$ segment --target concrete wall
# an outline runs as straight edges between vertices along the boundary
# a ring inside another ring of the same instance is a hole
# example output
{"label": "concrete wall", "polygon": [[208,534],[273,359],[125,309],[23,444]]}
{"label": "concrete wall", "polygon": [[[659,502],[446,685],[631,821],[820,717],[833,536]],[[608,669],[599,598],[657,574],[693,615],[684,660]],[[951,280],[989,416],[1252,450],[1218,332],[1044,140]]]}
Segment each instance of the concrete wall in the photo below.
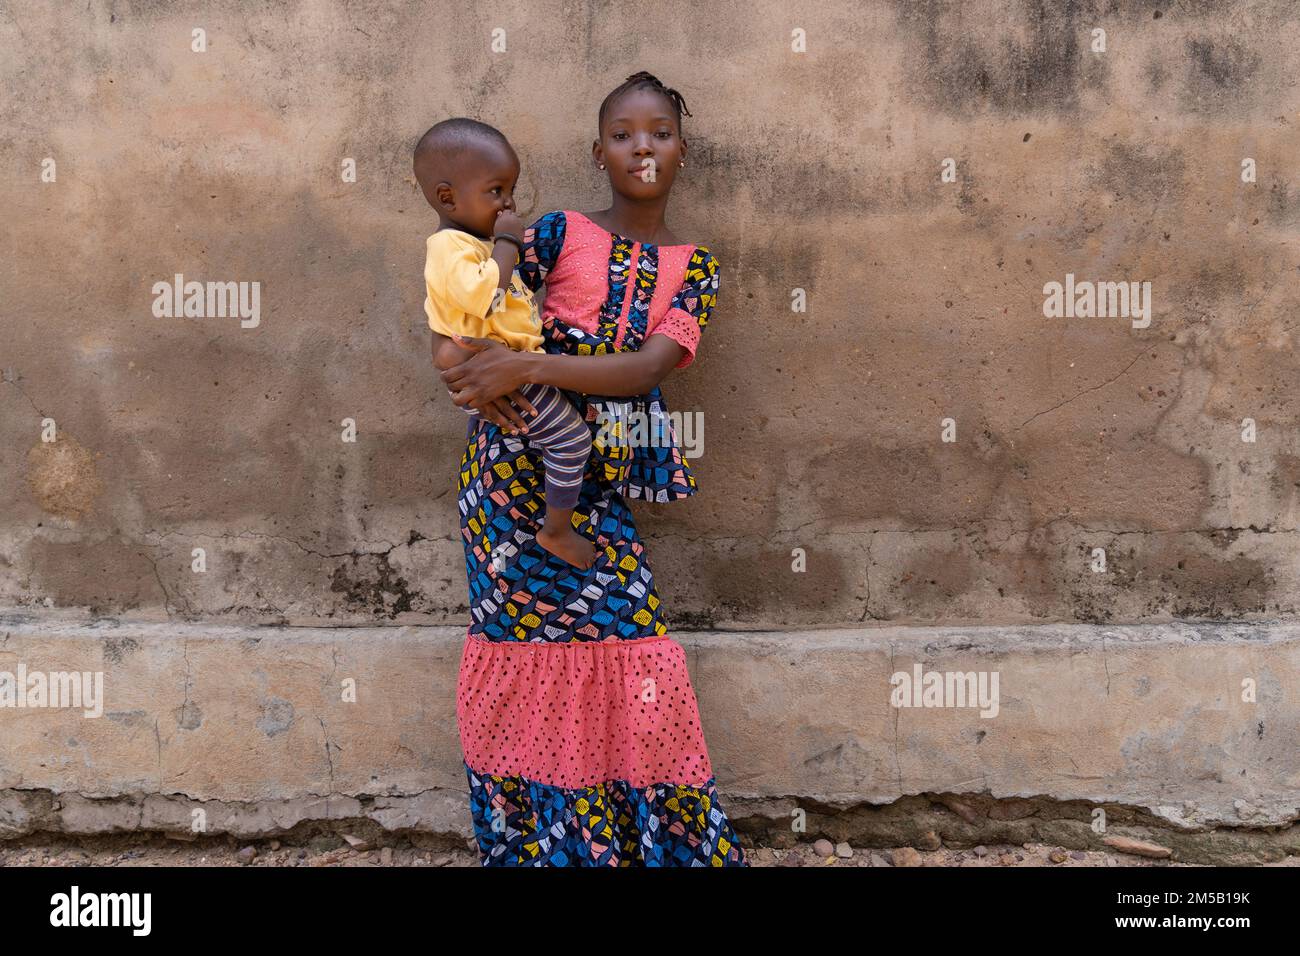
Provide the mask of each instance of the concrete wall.
{"label": "concrete wall", "polygon": [[[1297,851],[1297,629],[1297,551],[1300,457],[1296,384],[1300,28],[1289,2],[923,2],[700,4],[134,3],[30,3],[0,8],[0,204],[7,226],[0,285],[0,609],[0,667],[105,673],[105,715],[7,709],[0,765],[0,834],[194,829],[193,810],[209,813],[208,832],[256,835],[333,822],[461,840],[468,831],[452,692],[467,595],[453,490],[465,426],[431,371],[419,273],[433,220],[408,171],[413,140],[437,118],[466,113],[501,126],[521,151],[523,211],[604,206],[604,182],[588,161],[599,100],[630,71],[649,68],[687,95],[689,158],[669,218],[679,235],[710,245],[723,265],[721,299],[695,364],[664,385],[672,407],[704,414],[699,496],[685,503],[636,506],[673,631],[685,644],[722,796],[747,839],[791,840],[791,809],[809,814],[808,833],[885,845],[1041,840],[1092,848],[1098,807],[1119,835],[1157,840],[1185,860],[1246,863]],[[1000,674],[1000,715],[890,708],[890,674],[913,666]],[[184,279],[260,283],[260,319],[156,317],[153,284]],[[1151,283],[1151,319],[1044,315],[1044,285],[1077,280]],[[356,705],[338,701],[346,678],[361,690]]]}
{"label": "concrete wall", "polygon": [[[669,618],[678,628],[897,622],[1129,621],[1293,615],[1297,602],[1296,520],[1300,489],[1296,351],[1300,28],[1288,2],[934,2],[787,4],[613,4],[22,3],[0,11],[0,196],[9,237],[0,265],[0,604],[89,609],[90,613],[300,623],[463,623],[465,584],[452,487],[465,424],[431,375],[420,279],[422,242],[434,222],[408,171],[413,138],[442,116],[469,113],[501,126],[521,150],[524,210],[601,208],[606,193],[588,158],[599,98],[628,73],[646,67],[686,93],[690,158],[669,216],[680,235],[710,244],[724,266],[719,307],[694,366],[666,382],[670,402],[706,416],[700,496],[683,504],[638,507]],[[187,279],[261,282],[260,321],[154,317],[152,285],[179,273]],[[1152,283],[1152,319],[1044,317],[1043,285],[1081,279]],[[192,548],[207,548],[208,572],[191,571]],[[806,549],[807,573],[791,572],[791,549]],[[340,441],[342,419],[356,419],[358,441]],[[1107,572],[1089,570],[1096,547],[1107,549]],[[791,311],[793,289],[807,290],[807,312]],[[192,29],[206,30],[207,52],[192,52]],[[1091,51],[1093,28],[1106,30],[1106,52]],[[344,159],[356,160],[357,182],[341,181]],[[792,52],[792,30],[806,31],[806,53]],[[1256,182],[1242,182],[1242,159],[1255,160]],[[54,419],[57,441],[41,441],[44,418]],[[505,30],[506,52],[491,52],[496,27]]]}
{"label": "concrete wall", "polygon": [[[1151,841],[1189,862],[1252,863],[1300,853],[1297,752],[1300,706],[1291,692],[1300,663],[1300,625],[1173,624],[1132,626],[906,627],[685,635],[682,639],[724,805],[750,847],[756,840],[789,846],[795,809],[807,816],[806,840],[823,835],[861,845],[973,846],[980,843],[1044,841],[1081,849],[1103,849],[1116,836]],[[0,672],[61,670],[103,677],[97,704],[3,710],[5,748],[0,749],[0,839],[41,831],[97,833],[133,830],[268,837],[330,826],[450,842],[470,835],[453,698],[463,630],[455,627],[301,628],[92,621],[44,613],[0,615]],[[892,675],[935,671],[998,675],[983,707],[890,706]]]}

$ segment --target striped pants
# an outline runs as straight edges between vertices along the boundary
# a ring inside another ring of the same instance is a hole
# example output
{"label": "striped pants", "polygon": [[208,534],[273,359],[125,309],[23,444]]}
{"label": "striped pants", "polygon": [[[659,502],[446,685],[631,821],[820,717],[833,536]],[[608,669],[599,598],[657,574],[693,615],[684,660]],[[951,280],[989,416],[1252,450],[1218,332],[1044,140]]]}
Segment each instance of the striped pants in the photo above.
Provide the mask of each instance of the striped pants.
{"label": "striped pants", "polygon": [[[537,416],[523,415],[529,431],[518,436],[531,448],[540,453],[544,466],[545,493],[547,508],[571,509],[576,505],[592,443],[591,433],[585,421],[564,395],[555,387],[530,383],[520,388],[520,392],[537,410]],[[479,417],[479,411],[467,406],[462,406],[471,417]]]}

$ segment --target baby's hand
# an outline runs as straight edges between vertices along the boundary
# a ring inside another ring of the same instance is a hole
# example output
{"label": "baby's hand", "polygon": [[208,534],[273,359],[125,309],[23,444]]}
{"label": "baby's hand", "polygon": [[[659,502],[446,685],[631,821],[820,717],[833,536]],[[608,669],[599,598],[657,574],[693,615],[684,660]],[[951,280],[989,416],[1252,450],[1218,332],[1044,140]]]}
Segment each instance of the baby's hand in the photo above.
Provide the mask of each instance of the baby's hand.
{"label": "baby's hand", "polygon": [[494,233],[515,236],[521,243],[524,238],[524,224],[522,220],[513,210],[504,209],[499,212],[495,222]]}

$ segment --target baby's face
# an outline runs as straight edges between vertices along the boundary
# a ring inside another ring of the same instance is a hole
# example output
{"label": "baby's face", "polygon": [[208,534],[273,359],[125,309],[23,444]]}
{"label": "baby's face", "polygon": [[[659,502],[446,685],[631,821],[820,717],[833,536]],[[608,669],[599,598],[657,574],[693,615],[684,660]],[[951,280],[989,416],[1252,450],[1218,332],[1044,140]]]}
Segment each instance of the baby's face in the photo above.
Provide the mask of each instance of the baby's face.
{"label": "baby's face", "polygon": [[454,189],[453,220],[467,230],[482,236],[492,235],[498,213],[505,209],[514,210],[513,192],[520,173],[520,164],[513,150],[504,144],[491,143],[484,146],[463,161]]}

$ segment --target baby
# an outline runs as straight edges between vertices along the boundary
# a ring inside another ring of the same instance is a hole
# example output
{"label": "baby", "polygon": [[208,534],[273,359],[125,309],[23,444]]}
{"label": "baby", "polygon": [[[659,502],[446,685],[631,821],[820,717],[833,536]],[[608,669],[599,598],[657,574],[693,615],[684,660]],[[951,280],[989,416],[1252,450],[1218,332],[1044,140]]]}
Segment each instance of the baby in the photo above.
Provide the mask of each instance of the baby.
{"label": "baby", "polygon": [[[427,202],[438,212],[439,228],[427,241],[425,309],[431,329],[444,336],[488,337],[518,351],[543,351],[539,313],[531,294],[514,270],[523,253],[523,222],[514,211],[513,192],[521,166],[505,136],[493,127],[464,117],[441,121],[426,132],[415,148],[414,171]],[[522,438],[543,458],[545,486],[545,520],[535,539],[542,547],[580,569],[590,567],[596,557],[593,543],[576,532],[571,522],[593,440],[586,422],[561,392],[552,386],[528,383],[519,390],[537,411]],[[478,417],[479,411],[465,406],[465,412]]]}

